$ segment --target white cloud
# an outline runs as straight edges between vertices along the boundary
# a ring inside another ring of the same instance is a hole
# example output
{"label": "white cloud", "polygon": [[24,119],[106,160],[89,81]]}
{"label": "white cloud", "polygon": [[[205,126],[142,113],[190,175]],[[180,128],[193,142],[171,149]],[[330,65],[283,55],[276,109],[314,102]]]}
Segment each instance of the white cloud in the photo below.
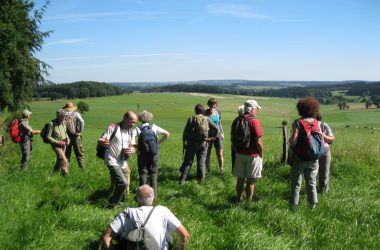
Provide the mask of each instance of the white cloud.
{"label": "white cloud", "polygon": [[215,4],[207,6],[207,12],[214,15],[230,16],[233,17],[251,19],[270,19],[271,17],[266,15],[262,15],[257,13],[253,11],[251,7],[245,5],[237,4]]}
{"label": "white cloud", "polygon": [[120,17],[126,17],[132,19],[141,19],[145,20],[158,19],[164,19],[162,18],[168,19],[177,18],[180,16],[172,16],[165,12],[147,11],[135,11],[130,11],[108,12],[101,12],[79,13],[71,13],[63,15],[55,16],[49,16],[44,19],[47,21],[72,22],[89,21],[95,20],[99,18]]}
{"label": "white cloud", "polygon": [[67,39],[55,41],[49,42],[44,45],[46,46],[56,45],[67,44],[77,44],[86,42],[90,40],[89,38],[76,38],[72,39]]}
{"label": "white cloud", "polygon": [[179,57],[193,55],[195,54],[179,53],[151,53],[149,54],[136,54],[120,55],[120,57],[176,57],[181,56]]}

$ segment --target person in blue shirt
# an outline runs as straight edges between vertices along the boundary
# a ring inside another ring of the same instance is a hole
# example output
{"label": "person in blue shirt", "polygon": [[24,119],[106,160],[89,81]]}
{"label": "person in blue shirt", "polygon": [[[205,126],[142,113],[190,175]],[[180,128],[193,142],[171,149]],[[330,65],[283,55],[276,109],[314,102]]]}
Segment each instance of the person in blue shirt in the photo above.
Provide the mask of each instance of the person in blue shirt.
{"label": "person in blue shirt", "polygon": [[224,134],[224,132],[221,120],[221,114],[220,110],[217,110],[217,104],[218,106],[216,99],[212,97],[208,100],[207,105],[210,107],[205,112],[212,122],[214,122],[216,126],[217,124],[218,130],[218,131],[217,135],[211,138],[210,136],[210,139],[207,152],[206,161],[206,168],[209,172],[210,170],[210,159],[212,148],[214,145],[217,158],[218,162],[220,171],[224,170],[223,146]]}

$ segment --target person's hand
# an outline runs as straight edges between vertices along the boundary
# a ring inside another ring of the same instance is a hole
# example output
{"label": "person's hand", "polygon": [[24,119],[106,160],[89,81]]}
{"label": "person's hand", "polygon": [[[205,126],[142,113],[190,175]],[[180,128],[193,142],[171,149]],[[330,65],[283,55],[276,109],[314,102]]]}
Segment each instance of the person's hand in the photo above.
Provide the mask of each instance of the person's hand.
{"label": "person's hand", "polygon": [[63,146],[67,143],[64,141],[59,141],[56,143],[60,146]]}
{"label": "person's hand", "polygon": [[224,141],[224,133],[221,133],[222,138]]}
{"label": "person's hand", "polygon": [[136,149],[134,147],[131,147],[124,149],[124,155],[128,157],[129,157],[136,152]]}
{"label": "person's hand", "polygon": [[66,140],[66,145],[69,145],[70,143],[70,139],[68,137]]}
{"label": "person's hand", "polygon": [[102,138],[98,140],[98,142],[101,146],[106,147],[110,145],[110,144],[109,140],[105,138]]}

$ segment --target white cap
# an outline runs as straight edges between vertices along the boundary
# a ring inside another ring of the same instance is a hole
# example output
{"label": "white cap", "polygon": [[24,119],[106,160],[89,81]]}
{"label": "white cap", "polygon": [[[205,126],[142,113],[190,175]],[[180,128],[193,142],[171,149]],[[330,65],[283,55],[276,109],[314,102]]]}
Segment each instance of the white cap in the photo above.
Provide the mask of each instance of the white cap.
{"label": "white cap", "polygon": [[30,115],[31,114],[33,113],[28,110],[23,110],[22,114],[24,118],[25,117],[26,117]]}
{"label": "white cap", "polygon": [[257,101],[253,100],[247,100],[244,104],[244,106],[248,108],[249,107],[251,107],[257,109],[261,109],[262,107],[258,105]]}

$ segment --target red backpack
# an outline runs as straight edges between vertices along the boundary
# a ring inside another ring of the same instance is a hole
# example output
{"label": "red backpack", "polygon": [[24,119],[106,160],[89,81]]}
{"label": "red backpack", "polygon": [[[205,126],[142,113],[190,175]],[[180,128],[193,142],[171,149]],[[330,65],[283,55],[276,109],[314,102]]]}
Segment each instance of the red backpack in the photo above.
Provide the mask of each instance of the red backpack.
{"label": "red backpack", "polygon": [[17,119],[13,119],[9,126],[10,132],[10,136],[13,142],[18,143],[22,142],[21,141],[21,138],[19,132],[19,120]]}
{"label": "red backpack", "polygon": [[310,161],[318,159],[322,157],[324,153],[324,142],[322,133],[319,125],[318,120],[314,119],[312,123],[307,122],[302,119],[297,119],[297,123],[299,130],[297,142],[294,149],[295,154],[301,159],[306,161]]}

